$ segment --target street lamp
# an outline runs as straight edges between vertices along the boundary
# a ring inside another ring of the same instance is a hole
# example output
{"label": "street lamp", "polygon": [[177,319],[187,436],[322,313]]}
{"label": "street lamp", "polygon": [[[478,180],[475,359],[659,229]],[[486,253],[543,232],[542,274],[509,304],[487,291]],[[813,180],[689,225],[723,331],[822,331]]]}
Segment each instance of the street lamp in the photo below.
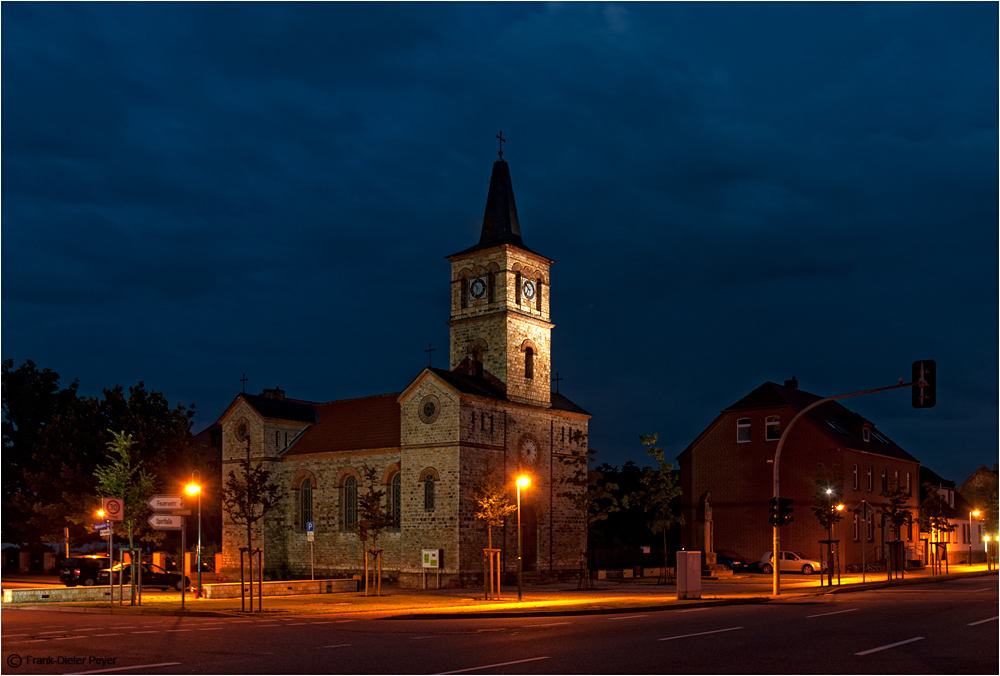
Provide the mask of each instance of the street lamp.
{"label": "street lamp", "polygon": [[516,479],[517,491],[517,560],[518,568],[517,572],[518,576],[518,601],[522,601],[522,554],[521,531],[521,504],[520,495],[522,487],[527,487],[530,483],[530,477],[523,475]]}
{"label": "street lamp", "polygon": [[980,515],[980,511],[977,509],[972,509],[969,514],[969,558],[968,562],[970,566],[972,565],[973,551],[973,539],[972,520],[974,516],[977,517]]}
{"label": "street lamp", "polygon": [[[192,471],[191,481],[185,488],[188,495],[197,495],[198,499],[198,533],[196,562],[197,568],[197,593],[196,598],[201,598],[202,592],[201,569],[201,484],[195,481],[195,475],[197,474],[200,483],[200,471],[196,469]],[[182,571],[182,581],[183,579],[183,569]]]}

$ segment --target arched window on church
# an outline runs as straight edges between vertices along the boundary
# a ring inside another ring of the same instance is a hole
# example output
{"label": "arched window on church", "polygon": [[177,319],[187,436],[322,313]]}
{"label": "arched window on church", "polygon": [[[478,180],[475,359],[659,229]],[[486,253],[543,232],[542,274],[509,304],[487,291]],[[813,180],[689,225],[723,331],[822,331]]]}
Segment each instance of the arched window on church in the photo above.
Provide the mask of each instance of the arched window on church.
{"label": "arched window on church", "polygon": [[314,521],[313,516],[313,504],[312,483],[310,479],[306,478],[302,483],[300,487],[300,528],[304,530],[308,522]]}
{"label": "arched window on church", "polygon": [[528,346],[525,350],[525,379],[533,379],[534,369],[534,349]]}
{"label": "arched window on church", "polygon": [[390,505],[394,528],[399,528],[401,520],[401,474],[397,472],[391,480],[390,501]]}
{"label": "arched window on church", "polygon": [[429,475],[425,478],[424,493],[424,510],[434,510],[435,506],[435,481],[433,475]]}
{"label": "arched window on church", "polygon": [[355,526],[358,520],[357,511],[357,480],[354,476],[350,476],[344,481],[343,496],[344,496],[343,505],[344,527],[349,529]]}

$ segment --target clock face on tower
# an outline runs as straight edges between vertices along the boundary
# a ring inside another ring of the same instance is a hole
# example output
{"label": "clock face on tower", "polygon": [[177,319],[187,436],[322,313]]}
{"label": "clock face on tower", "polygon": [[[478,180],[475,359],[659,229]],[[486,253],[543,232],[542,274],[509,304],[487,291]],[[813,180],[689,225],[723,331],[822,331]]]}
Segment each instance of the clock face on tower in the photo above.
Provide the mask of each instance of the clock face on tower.
{"label": "clock face on tower", "polygon": [[530,465],[534,464],[537,460],[538,452],[537,445],[534,439],[530,437],[525,437],[520,444],[520,457],[523,463]]}
{"label": "clock face on tower", "polygon": [[469,287],[470,298],[474,300],[482,299],[486,296],[487,288],[487,283],[485,278],[480,277],[471,280]]}
{"label": "clock face on tower", "polygon": [[524,280],[522,284],[522,294],[525,299],[529,301],[533,300],[535,298],[536,290],[536,286],[534,281],[530,280]]}

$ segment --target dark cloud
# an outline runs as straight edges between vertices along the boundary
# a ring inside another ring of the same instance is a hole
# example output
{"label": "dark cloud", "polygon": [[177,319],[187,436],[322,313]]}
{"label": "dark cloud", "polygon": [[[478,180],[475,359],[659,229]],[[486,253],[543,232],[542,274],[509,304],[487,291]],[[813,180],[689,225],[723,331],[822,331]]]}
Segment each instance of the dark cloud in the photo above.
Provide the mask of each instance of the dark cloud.
{"label": "dark cloud", "polygon": [[943,375],[938,408],[914,412],[899,392],[852,400],[851,405],[936,471],[958,480],[997,457],[997,43],[995,6],[984,3],[630,3],[626,4],[442,3],[10,3],[2,25],[3,298],[4,356],[51,367],[89,391],[142,380],[177,401],[197,403],[199,426],[209,423],[229,403],[246,371],[253,391],[277,385],[302,398],[329,399],[401,390],[426,362],[429,341],[442,365],[448,338],[447,256],[477,241],[498,131],[503,128],[525,241],[553,259],[554,367],[564,378],[560,389],[595,414],[592,443],[607,461],[644,460],[636,435],[658,431],[671,453],[679,452],[722,409],[762,382],[798,376],[804,389],[828,395],[894,383],[914,358],[937,358]]}

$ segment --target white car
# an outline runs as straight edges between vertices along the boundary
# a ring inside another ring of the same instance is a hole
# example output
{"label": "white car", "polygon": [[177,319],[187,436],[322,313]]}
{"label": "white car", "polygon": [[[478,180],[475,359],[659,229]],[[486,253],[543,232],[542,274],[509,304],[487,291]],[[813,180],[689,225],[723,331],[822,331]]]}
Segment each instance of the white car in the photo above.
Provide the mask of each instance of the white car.
{"label": "white car", "polygon": [[[807,557],[800,552],[782,551],[780,554],[780,572],[800,572],[808,576],[818,570],[825,570],[826,566],[822,564],[818,560]],[[767,551],[760,559],[760,567],[763,572],[769,574],[773,572],[772,557],[771,552]]]}

